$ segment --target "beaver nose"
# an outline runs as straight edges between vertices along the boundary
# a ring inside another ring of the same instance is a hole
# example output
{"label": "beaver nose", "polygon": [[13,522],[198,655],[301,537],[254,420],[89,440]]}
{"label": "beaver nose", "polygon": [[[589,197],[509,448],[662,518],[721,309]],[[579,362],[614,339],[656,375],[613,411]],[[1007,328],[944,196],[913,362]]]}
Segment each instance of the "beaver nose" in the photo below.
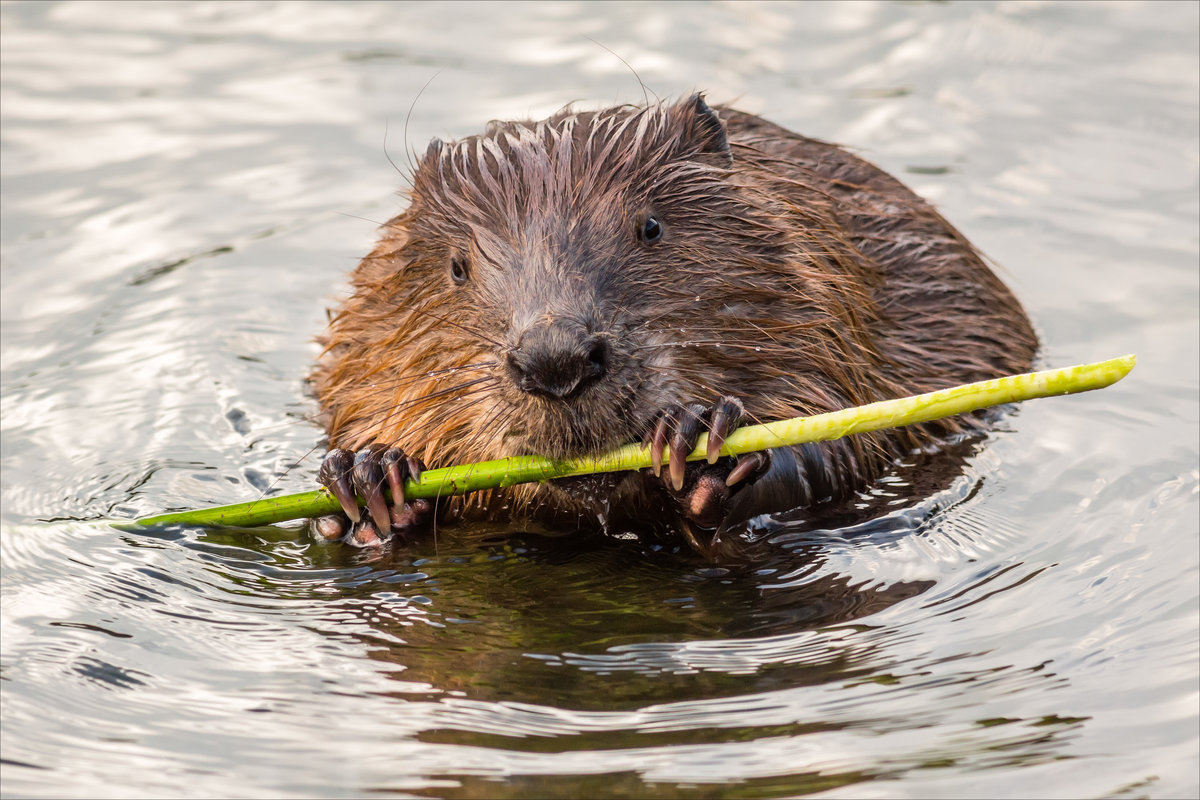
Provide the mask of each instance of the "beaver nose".
{"label": "beaver nose", "polygon": [[517,346],[507,354],[506,364],[510,376],[520,391],[559,399],[566,399],[577,395],[607,373],[610,353],[607,341],[597,335],[571,331],[554,325],[535,328],[527,331],[521,336]]}

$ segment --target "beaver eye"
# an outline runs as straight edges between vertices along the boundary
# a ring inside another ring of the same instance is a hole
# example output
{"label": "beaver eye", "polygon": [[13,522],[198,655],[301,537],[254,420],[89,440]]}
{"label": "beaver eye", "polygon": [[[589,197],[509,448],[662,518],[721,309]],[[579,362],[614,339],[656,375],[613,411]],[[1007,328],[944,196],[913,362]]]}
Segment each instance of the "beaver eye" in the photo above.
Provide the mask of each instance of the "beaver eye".
{"label": "beaver eye", "polygon": [[453,256],[450,262],[450,271],[451,277],[455,284],[460,285],[465,284],[469,276],[469,271],[467,259],[463,256]]}
{"label": "beaver eye", "polygon": [[662,238],[663,232],[663,227],[657,219],[649,215],[642,223],[639,229],[638,234],[640,241],[645,244],[653,244],[657,242]]}

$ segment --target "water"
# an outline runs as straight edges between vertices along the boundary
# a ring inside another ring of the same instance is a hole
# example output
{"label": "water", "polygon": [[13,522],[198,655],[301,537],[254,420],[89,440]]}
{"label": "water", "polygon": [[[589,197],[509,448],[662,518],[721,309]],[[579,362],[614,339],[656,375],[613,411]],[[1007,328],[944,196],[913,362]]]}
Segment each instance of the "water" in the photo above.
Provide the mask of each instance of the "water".
{"label": "water", "polygon": [[[2,341],[2,786],[5,796],[800,796],[1194,796],[1200,789],[1198,749],[1198,176],[1200,161],[1197,4],[477,5],[338,4],[9,4],[2,6]],[[491,118],[545,115],[572,99],[591,105],[642,100],[639,83],[605,47],[623,56],[652,91],[674,97],[698,88],[802,132],[847,143],[913,185],[993,258],[1039,325],[1047,366],[1139,353],[1132,377],[1103,393],[1027,404],[985,444],[945,461],[907,465],[875,488],[873,521],[816,531],[781,520],[755,568],[723,571],[670,553],[481,529],[450,531],[386,560],[310,542],[294,530],[121,534],[99,520],[311,488],[319,438],[302,385],[325,314],[381,222],[401,207],[392,166],[432,137],[472,134]],[[959,477],[930,489],[927,476],[949,464]]]}

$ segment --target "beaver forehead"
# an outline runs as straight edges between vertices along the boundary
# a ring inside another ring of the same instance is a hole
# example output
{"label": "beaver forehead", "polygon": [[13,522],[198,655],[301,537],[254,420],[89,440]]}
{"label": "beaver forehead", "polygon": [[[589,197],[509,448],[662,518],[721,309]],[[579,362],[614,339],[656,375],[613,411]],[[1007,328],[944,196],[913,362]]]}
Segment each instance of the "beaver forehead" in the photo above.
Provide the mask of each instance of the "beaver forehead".
{"label": "beaver forehead", "polygon": [[556,228],[572,229],[584,222],[589,226],[609,229],[629,214],[630,207],[646,203],[672,186],[712,173],[712,167],[687,159],[681,149],[678,119],[660,107],[642,108],[620,107],[597,112],[565,113],[537,122],[493,122],[485,133],[431,148],[414,181],[415,198],[444,213],[448,226],[505,228],[521,236],[532,223],[539,235]]}

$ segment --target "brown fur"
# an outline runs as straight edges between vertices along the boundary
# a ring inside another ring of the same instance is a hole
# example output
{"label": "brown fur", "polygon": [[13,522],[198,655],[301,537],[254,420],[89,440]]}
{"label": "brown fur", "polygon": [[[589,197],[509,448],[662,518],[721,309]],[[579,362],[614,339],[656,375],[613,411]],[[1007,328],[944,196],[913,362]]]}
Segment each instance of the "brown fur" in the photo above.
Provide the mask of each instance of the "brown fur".
{"label": "brown fur", "polygon": [[[544,121],[492,123],[483,135],[432,146],[415,171],[408,209],[384,226],[382,240],[352,274],[353,294],[335,315],[313,380],[332,445],[356,449],[373,442],[396,443],[434,467],[524,453],[558,456],[598,452],[644,437],[661,409],[673,401],[710,403],[723,393],[740,397],[751,421],[790,418],[1027,370],[1037,342],[1022,308],[966,240],[931,207],[890,175],[833,145],[799,136],[755,116],[719,106],[714,112],[695,96],[680,103],[557,114]],[[921,426],[842,439],[785,456],[742,504],[740,518],[859,490],[896,456],[984,426],[982,418],[969,416]],[[566,402],[522,393],[504,373],[502,361],[524,329],[555,319],[606,338],[613,352],[608,376]],[[596,484],[633,515],[660,512],[659,486],[646,476],[632,474]],[[477,501],[533,502],[591,516],[597,505],[586,493],[533,487]],[[650,212],[663,222],[665,237],[652,247],[637,241],[636,226]],[[471,279],[460,287],[448,275],[451,259],[466,259]]]}

